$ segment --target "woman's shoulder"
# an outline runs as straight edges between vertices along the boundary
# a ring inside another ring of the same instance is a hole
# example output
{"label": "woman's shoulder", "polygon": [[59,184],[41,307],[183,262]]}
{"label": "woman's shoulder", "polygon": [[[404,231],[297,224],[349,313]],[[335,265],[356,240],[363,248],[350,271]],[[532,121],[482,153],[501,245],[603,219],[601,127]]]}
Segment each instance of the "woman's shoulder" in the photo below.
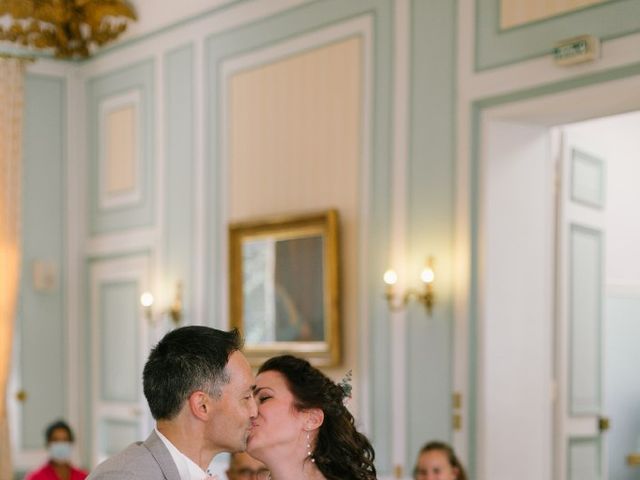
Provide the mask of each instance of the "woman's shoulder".
{"label": "woman's shoulder", "polygon": [[48,463],[43,465],[37,469],[29,473],[25,476],[25,480],[46,480],[55,479],[55,474],[52,477],[53,471]]}
{"label": "woman's shoulder", "polygon": [[[24,480],[57,480],[57,477],[52,467],[48,463],[33,471],[26,475]],[[71,469],[71,480],[85,480],[89,473],[79,469],[72,466]]]}

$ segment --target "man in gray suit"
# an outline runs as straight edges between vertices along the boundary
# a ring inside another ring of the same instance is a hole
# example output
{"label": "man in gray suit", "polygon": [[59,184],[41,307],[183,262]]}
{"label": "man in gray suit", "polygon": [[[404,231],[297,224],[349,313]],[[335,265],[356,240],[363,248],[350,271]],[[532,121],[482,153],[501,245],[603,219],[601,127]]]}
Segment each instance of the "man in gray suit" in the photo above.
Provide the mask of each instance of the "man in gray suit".
{"label": "man in gray suit", "polygon": [[157,426],[146,441],[133,444],[101,464],[89,475],[88,480],[203,480],[209,476],[207,468],[214,456],[221,452],[243,451],[257,410],[253,396],[254,378],[248,362],[240,351],[242,341],[237,331],[226,332],[202,326],[187,326],[169,332],[151,351],[143,372],[144,393]]}

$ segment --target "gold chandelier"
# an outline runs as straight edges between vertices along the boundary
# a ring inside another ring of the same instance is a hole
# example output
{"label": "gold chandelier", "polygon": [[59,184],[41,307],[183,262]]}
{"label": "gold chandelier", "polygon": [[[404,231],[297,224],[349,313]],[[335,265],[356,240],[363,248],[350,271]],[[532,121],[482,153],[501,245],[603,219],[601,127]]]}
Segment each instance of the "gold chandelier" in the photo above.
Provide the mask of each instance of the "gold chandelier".
{"label": "gold chandelier", "polygon": [[117,37],[125,31],[129,20],[136,20],[136,15],[131,5],[125,0],[0,0],[0,41],[9,41],[21,47],[40,49],[52,49],[57,58],[81,58],[90,56],[91,46],[101,46]]}

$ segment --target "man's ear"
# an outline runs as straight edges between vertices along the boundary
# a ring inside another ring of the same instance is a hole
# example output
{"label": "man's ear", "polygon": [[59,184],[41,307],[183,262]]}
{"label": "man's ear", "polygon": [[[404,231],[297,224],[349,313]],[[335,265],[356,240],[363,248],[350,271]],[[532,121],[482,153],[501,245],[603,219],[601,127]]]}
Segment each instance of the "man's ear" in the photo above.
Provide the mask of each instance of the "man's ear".
{"label": "man's ear", "polygon": [[313,430],[319,428],[322,424],[324,420],[324,413],[322,409],[318,408],[312,408],[305,411],[307,418],[305,424],[305,428],[308,430]]}
{"label": "man's ear", "polygon": [[212,407],[210,402],[211,400],[209,396],[205,392],[197,390],[193,392],[188,398],[188,402],[189,408],[192,414],[196,417],[202,420],[207,420],[211,411]]}

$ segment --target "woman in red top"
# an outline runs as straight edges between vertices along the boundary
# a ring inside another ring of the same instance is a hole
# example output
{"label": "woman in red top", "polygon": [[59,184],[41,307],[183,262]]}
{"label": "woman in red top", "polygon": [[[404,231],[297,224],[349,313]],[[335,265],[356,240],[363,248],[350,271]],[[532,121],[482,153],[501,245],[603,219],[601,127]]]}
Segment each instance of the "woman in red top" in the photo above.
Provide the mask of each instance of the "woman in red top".
{"label": "woman in red top", "polygon": [[87,477],[88,473],[74,467],[70,462],[72,445],[74,440],[73,432],[67,423],[63,421],[57,421],[48,426],[45,432],[46,444],[50,459],[46,464],[39,469],[27,475],[26,480],[83,480]]}

